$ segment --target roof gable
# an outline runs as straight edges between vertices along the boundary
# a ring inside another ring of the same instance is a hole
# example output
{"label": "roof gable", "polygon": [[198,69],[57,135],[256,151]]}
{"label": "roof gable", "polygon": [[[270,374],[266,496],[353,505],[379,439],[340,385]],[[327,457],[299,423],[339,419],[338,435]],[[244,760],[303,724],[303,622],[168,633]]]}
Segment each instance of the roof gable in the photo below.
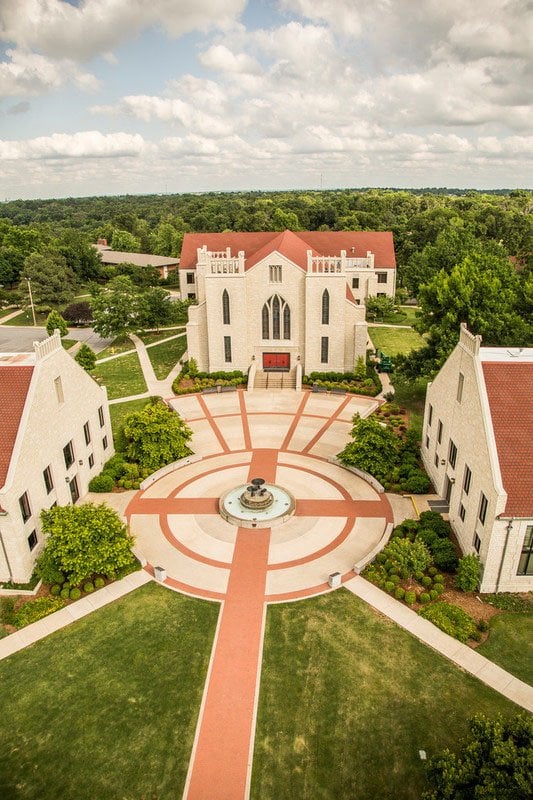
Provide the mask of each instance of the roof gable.
{"label": "roof gable", "polygon": [[307,251],[311,250],[313,255],[340,256],[341,250],[345,250],[348,258],[359,258],[366,257],[368,251],[374,252],[374,266],[381,269],[396,268],[393,237],[391,232],[348,231],[302,231],[294,232],[287,230],[281,232],[257,232],[199,233],[185,234],[180,261],[180,269],[195,269],[197,262],[197,250],[205,245],[208,251],[222,251],[229,247],[232,255],[236,256],[240,250],[244,252],[247,270],[266,257],[273,251],[277,251],[303,269],[307,271]]}
{"label": "roof gable", "polygon": [[0,408],[2,416],[2,424],[0,428],[0,488],[5,484],[9,467],[28,393],[33,373],[34,366],[25,366],[5,365],[0,368]]}
{"label": "roof gable", "polygon": [[511,516],[526,517],[533,515],[533,471],[531,467],[533,448],[533,363],[513,362],[482,361],[482,368],[490,410],[503,484],[507,495],[506,514]]}

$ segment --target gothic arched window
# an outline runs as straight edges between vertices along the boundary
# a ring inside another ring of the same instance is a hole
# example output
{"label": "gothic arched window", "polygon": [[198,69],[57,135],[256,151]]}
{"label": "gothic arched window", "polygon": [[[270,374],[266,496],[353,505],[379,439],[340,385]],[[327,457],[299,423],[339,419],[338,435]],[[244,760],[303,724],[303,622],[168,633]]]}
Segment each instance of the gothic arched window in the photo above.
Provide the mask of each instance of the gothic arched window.
{"label": "gothic arched window", "polygon": [[329,293],[327,289],[325,289],[322,295],[322,324],[329,324],[330,308],[330,302]]}
{"label": "gothic arched window", "polygon": [[230,324],[230,313],[229,294],[225,288],[222,295],[222,306],[223,324]]}
{"label": "gothic arched window", "polygon": [[276,294],[271,297],[264,305],[262,311],[262,339],[291,339],[291,321],[290,308],[284,299]]}

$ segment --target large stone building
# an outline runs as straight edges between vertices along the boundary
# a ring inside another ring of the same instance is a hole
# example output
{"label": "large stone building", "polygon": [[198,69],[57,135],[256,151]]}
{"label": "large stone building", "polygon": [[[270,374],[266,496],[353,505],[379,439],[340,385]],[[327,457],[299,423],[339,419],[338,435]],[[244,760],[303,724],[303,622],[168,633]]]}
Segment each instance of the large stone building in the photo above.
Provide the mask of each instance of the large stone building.
{"label": "large stone building", "polygon": [[289,371],[298,364],[305,373],[316,371],[352,371],[358,356],[365,356],[367,339],[364,303],[368,296],[394,296],[396,271],[393,240],[391,232],[285,232],[185,234],[180,261],[180,289],[182,298],[195,298],[198,304],[190,307],[187,334],[188,353],[203,371],[246,370],[254,362],[260,370]]}
{"label": "large stone building", "polygon": [[424,421],[422,451],[423,461],[438,493],[449,502],[450,522],[464,553],[478,553],[484,570],[480,590],[484,592],[533,590],[533,348],[509,348],[481,347],[481,337],[472,335],[463,324],[458,344],[432,383],[428,386]]}
{"label": "large stone building", "polygon": [[40,523],[40,510],[56,505],[74,503],[87,492],[90,479],[100,472],[104,463],[113,453],[113,442],[105,387],[99,387],[62,347],[58,332],[47,340],[34,343],[34,353],[0,354],[0,410],[2,421],[0,425],[0,581],[27,582],[31,576],[35,560],[44,545]]}

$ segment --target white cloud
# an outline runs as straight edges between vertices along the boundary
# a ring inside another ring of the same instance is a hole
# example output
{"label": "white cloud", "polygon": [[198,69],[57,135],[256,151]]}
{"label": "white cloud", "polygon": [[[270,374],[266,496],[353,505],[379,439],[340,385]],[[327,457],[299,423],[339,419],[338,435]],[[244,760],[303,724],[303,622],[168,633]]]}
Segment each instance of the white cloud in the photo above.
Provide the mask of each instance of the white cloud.
{"label": "white cloud", "polygon": [[244,53],[234,53],[224,45],[220,44],[211,47],[199,57],[201,63],[208,68],[220,72],[224,72],[240,74],[256,74],[260,72],[261,68],[258,62],[250,56]]}
{"label": "white cloud", "polygon": [[137,134],[116,133],[104,135],[98,131],[86,131],[73,134],[54,133],[50,136],[45,136],[23,141],[12,141],[0,140],[0,160],[45,159],[70,159],[105,158],[128,156],[138,156],[145,150],[146,145],[142,137]]}
{"label": "white cloud", "polygon": [[5,52],[9,60],[0,63],[0,97],[24,95],[35,95],[52,89],[56,89],[66,82],[71,81],[79,88],[85,91],[96,91],[99,87],[99,82],[92,74],[81,72],[75,63],[67,59],[55,61],[39,54],[17,49],[9,49]]}
{"label": "white cloud", "polygon": [[76,6],[62,0],[2,0],[0,7],[0,38],[24,48],[37,50],[50,56],[75,60],[86,60],[97,54],[103,54],[147,28],[157,26],[174,38],[195,29],[207,30],[219,27],[229,27],[243,9],[247,0],[149,0],[85,0]]}

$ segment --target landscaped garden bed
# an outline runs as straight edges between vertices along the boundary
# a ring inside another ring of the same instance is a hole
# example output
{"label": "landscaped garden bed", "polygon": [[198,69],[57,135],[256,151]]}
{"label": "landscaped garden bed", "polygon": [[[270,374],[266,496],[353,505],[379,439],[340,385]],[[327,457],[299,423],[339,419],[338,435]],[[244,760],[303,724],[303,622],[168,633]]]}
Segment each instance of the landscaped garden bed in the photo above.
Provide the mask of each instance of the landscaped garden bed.
{"label": "landscaped garden bed", "polygon": [[222,371],[210,373],[202,372],[198,371],[196,363],[194,359],[190,359],[184,363],[181,371],[173,383],[172,388],[175,395],[180,395],[194,393],[199,393],[203,391],[210,390],[216,391],[231,387],[235,388],[247,385],[248,377],[246,374],[238,370],[228,372]]}
{"label": "landscaped garden bed", "polygon": [[368,396],[375,396],[381,392],[382,388],[381,382],[373,366],[365,363],[361,357],[357,364],[354,372],[312,372],[308,375],[303,376],[302,383],[311,387],[316,391],[328,391],[333,392],[340,391]]}

